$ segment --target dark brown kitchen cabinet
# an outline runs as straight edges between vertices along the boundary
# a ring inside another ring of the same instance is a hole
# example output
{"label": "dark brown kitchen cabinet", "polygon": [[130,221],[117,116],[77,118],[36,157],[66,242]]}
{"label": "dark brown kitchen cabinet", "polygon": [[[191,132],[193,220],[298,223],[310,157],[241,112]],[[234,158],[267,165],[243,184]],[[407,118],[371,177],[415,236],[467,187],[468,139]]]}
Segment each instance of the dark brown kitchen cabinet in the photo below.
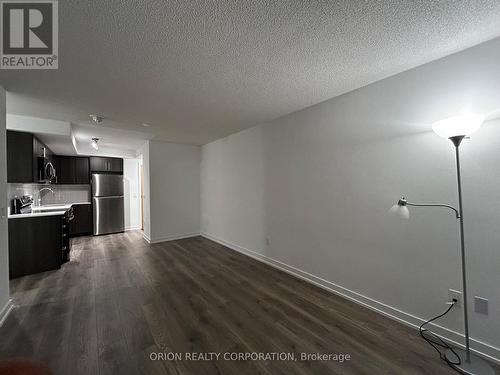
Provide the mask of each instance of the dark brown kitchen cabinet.
{"label": "dark brown kitchen cabinet", "polygon": [[28,133],[8,130],[7,133],[7,182],[20,183],[33,182],[34,175],[35,173],[33,169],[35,165],[34,160],[33,147],[34,149],[34,138],[32,134]]}
{"label": "dark brown kitchen cabinet", "polygon": [[91,234],[93,229],[92,206],[91,204],[76,204],[72,205],[74,218],[70,223],[70,236],[73,237],[82,235]]}
{"label": "dark brown kitchen cabinet", "polygon": [[33,150],[32,151],[33,174],[32,181],[36,182],[42,179],[41,172],[39,165],[40,161],[43,157],[43,145],[37,138],[33,136],[32,145]]}
{"label": "dark brown kitchen cabinet", "polygon": [[89,158],[87,157],[75,157],[75,183],[78,184],[90,184]]}
{"label": "dark brown kitchen cabinet", "polygon": [[57,156],[56,172],[57,178],[56,180],[57,184],[75,184],[76,179],[75,170],[75,162],[73,157],[69,156]]}
{"label": "dark brown kitchen cabinet", "polygon": [[63,261],[62,256],[63,252],[64,228],[64,215],[50,216],[18,218],[9,219],[8,231],[9,245],[9,275],[11,279],[22,276],[60,268]]}
{"label": "dark brown kitchen cabinet", "polygon": [[[46,181],[45,171],[46,163],[49,162],[55,167],[57,163],[56,155],[42,142],[32,134],[33,140],[33,149],[32,153],[33,163],[33,177],[32,181],[45,183]],[[56,183],[55,179],[50,183]]]}
{"label": "dark brown kitchen cabinet", "polygon": [[47,160],[53,162],[55,157],[49,148],[34,136],[30,133],[8,130],[7,133],[7,181],[14,183],[28,183],[37,182],[44,178],[41,175],[44,168],[44,155]]}
{"label": "dark brown kitchen cabinet", "polygon": [[123,173],[123,159],[118,158],[100,157],[90,157],[90,172],[110,172]]}
{"label": "dark brown kitchen cabinet", "polygon": [[123,159],[119,158],[108,158],[109,166],[109,171],[114,172],[118,172],[123,173]]}
{"label": "dark brown kitchen cabinet", "polygon": [[[45,163],[51,162],[55,168],[55,178],[50,182],[58,184],[90,184],[90,177],[89,158],[77,156],[60,156],[54,155],[52,151],[31,133],[7,130],[7,181],[14,183],[30,183],[44,181],[44,173]],[[121,159],[109,158],[100,158],[104,160],[103,167],[108,167],[102,171],[122,171],[122,165],[115,160],[121,161]]]}
{"label": "dark brown kitchen cabinet", "polygon": [[89,184],[89,161],[87,157],[61,156],[57,156],[56,170],[57,172],[57,184]]}
{"label": "dark brown kitchen cabinet", "polygon": [[89,157],[90,169],[91,173],[92,172],[106,171],[106,162],[105,164],[106,158],[100,157]]}
{"label": "dark brown kitchen cabinet", "polygon": [[28,133],[29,134],[33,137],[33,156],[36,158],[41,157],[45,157],[49,158],[53,156],[53,152],[42,142],[32,134]]}

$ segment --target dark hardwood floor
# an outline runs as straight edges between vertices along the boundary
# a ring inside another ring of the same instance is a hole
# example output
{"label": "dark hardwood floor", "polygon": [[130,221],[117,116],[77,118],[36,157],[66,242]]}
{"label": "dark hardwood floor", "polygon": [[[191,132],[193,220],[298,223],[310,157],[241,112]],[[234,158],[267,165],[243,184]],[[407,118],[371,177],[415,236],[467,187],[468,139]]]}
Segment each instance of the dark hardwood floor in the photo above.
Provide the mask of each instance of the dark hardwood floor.
{"label": "dark hardwood floor", "polygon": [[[416,331],[353,303],[201,237],[150,245],[142,239],[140,231],[114,235],[76,238],[73,243],[72,260],[60,270],[14,279],[11,283],[11,291],[16,307],[0,329],[0,358],[19,357],[36,358],[47,362],[56,374],[351,374],[454,374],[420,338]],[[224,359],[201,361],[177,360],[150,360],[151,354],[168,352],[231,353],[349,353],[351,359],[342,363],[335,361],[294,360],[280,361],[265,360],[229,361]]]}

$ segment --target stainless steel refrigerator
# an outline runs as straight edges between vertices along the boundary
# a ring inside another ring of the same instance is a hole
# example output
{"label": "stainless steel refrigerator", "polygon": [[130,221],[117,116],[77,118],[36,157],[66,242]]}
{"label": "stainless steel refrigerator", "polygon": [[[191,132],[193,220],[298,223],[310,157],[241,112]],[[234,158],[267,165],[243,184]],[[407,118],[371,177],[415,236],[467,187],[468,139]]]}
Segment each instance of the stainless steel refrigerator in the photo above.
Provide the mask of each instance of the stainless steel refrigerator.
{"label": "stainless steel refrigerator", "polygon": [[98,235],[121,232],[124,232],[124,208],[123,185],[123,175],[113,174],[92,174],[92,195],[93,213],[94,229],[93,234]]}

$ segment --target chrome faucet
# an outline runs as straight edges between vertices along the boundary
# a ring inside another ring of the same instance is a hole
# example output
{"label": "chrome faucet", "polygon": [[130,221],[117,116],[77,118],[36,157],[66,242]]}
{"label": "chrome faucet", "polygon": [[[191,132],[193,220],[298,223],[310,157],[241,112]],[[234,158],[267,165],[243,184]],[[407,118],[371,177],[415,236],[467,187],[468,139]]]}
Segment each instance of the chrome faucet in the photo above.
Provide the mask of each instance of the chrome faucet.
{"label": "chrome faucet", "polygon": [[52,189],[47,187],[44,187],[34,192],[38,193],[37,194],[37,199],[33,201],[34,203],[32,204],[36,207],[42,206],[41,205],[41,192],[45,191],[49,191],[53,194],[55,194],[53,190]]}

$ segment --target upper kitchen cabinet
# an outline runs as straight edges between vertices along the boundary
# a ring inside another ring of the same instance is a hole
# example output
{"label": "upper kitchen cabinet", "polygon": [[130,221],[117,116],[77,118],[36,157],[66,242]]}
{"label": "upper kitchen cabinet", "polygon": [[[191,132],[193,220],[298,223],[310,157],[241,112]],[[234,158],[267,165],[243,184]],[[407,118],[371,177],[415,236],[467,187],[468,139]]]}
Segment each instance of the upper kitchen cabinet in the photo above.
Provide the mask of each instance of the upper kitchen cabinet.
{"label": "upper kitchen cabinet", "polygon": [[[11,183],[21,183],[46,182],[62,184],[90,184],[89,157],[60,156],[54,155],[51,150],[31,133],[7,130],[7,181]],[[47,175],[49,167],[55,169],[55,177],[51,178]]]}
{"label": "upper kitchen cabinet", "polygon": [[57,184],[90,184],[89,167],[89,159],[86,157],[62,156],[57,156],[57,162],[56,166],[57,174]]}
{"label": "upper kitchen cabinet", "polygon": [[110,171],[113,172],[118,172],[123,173],[123,159],[119,158],[108,158],[109,162]]}
{"label": "upper kitchen cabinet", "polygon": [[123,173],[123,159],[118,158],[100,157],[90,157],[90,172],[112,172]]}
{"label": "upper kitchen cabinet", "polygon": [[58,156],[57,159],[56,169],[57,175],[57,184],[75,184],[76,178],[76,171],[74,158],[70,156]]}
{"label": "upper kitchen cabinet", "polygon": [[89,158],[87,157],[75,157],[75,183],[78,184],[90,184],[90,179]]}
{"label": "upper kitchen cabinet", "polygon": [[32,149],[33,171],[33,175],[32,182],[45,182],[45,171],[46,163],[49,162],[54,166],[56,162],[55,157],[52,152],[47,146],[34,136],[35,135],[30,134],[32,137],[32,143],[33,151]]}
{"label": "upper kitchen cabinet", "polygon": [[89,157],[90,169],[91,172],[106,171],[106,162],[107,158],[101,157]]}
{"label": "upper kitchen cabinet", "polygon": [[[8,172],[7,177],[8,182],[22,183],[43,182],[50,180],[50,176],[53,172],[54,156],[51,150],[31,133],[7,130],[7,168]],[[51,171],[47,172],[50,168],[48,166],[52,166]]]}
{"label": "upper kitchen cabinet", "polygon": [[7,182],[20,183],[33,182],[34,176],[36,173],[34,171],[35,164],[34,159],[34,138],[32,134],[28,133],[8,130],[7,133]]}

